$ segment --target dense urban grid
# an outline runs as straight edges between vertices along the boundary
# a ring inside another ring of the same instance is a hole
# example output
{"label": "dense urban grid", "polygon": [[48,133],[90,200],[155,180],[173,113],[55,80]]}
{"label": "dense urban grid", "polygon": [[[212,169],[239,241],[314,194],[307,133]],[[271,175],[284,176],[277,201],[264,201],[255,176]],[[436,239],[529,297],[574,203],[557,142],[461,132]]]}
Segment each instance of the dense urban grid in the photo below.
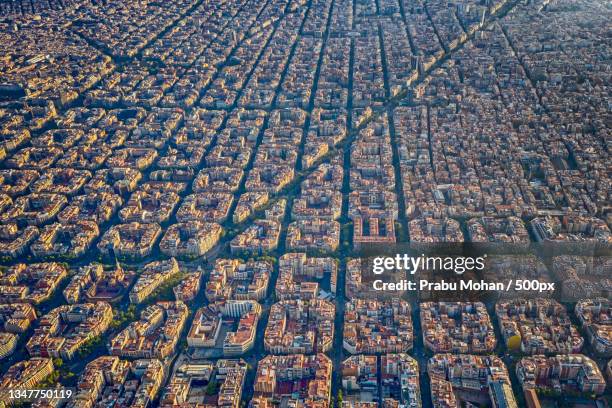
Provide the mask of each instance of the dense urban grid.
{"label": "dense urban grid", "polygon": [[[0,7],[0,406],[30,404],[35,407],[267,407],[352,408],[448,407],[603,406],[612,403],[606,381],[612,381],[612,263],[565,253],[546,261],[533,254],[516,263],[508,256],[495,259],[491,266],[498,276],[524,276],[563,283],[553,296],[504,297],[480,301],[424,301],[403,296],[371,298],[358,251],[372,244],[468,242],[526,247],[533,243],[612,244],[610,99],[611,6],[605,0],[5,0]],[[67,398],[13,398],[10,389],[72,390]]]}

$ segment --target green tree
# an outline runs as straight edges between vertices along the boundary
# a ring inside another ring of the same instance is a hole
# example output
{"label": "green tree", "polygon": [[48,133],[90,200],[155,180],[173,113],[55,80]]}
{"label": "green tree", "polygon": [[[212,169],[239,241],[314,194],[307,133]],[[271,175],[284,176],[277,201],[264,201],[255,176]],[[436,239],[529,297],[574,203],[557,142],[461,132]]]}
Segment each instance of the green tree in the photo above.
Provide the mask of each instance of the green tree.
{"label": "green tree", "polygon": [[59,358],[55,358],[51,361],[53,362],[53,366],[57,369],[60,369],[64,364],[64,363],[63,359],[58,357]]}
{"label": "green tree", "polygon": [[211,396],[216,394],[217,392],[217,382],[215,381],[210,381],[207,386],[205,390],[206,395]]}

